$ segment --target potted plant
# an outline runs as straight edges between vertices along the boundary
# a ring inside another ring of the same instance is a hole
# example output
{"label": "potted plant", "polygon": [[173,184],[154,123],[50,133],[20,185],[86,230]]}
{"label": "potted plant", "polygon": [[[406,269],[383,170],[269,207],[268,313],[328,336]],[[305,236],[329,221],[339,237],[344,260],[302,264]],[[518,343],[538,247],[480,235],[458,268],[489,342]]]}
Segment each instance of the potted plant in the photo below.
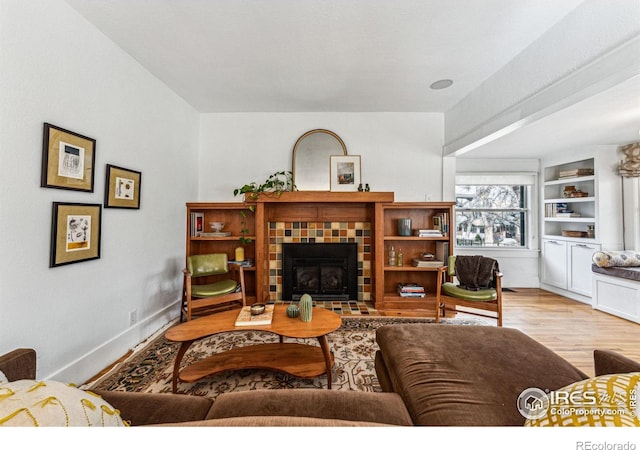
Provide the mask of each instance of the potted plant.
{"label": "potted plant", "polygon": [[[254,201],[261,195],[274,195],[278,198],[284,192],[296,190],[293,181],[293,175],[291,171],[280,171],[272,174],[266,179],[264,183],[260,184],[253,182],[245,184],[241,187],[233,190],[234,196],[243,195],[243,202]],[[251,238],[247,237],[249,231],[246,225],[247,210],[255,213],[255,204],[249,204],[246,210],[241,210],[241,233],[240,242],[244,244],[251,242]]]}

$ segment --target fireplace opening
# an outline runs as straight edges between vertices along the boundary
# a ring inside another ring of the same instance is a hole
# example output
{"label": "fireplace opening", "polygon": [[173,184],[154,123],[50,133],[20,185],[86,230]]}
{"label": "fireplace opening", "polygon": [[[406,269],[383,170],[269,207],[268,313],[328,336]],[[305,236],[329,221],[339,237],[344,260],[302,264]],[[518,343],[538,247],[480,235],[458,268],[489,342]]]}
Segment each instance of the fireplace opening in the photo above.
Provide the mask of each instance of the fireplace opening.
{"label": "fireplace opening", "polygon": [[299,300],[302,295],[306,293],[319,300],[357,300],[357,243],[284,243],[282,247],[283,257],[283,272],[282,277],[283,299]]}

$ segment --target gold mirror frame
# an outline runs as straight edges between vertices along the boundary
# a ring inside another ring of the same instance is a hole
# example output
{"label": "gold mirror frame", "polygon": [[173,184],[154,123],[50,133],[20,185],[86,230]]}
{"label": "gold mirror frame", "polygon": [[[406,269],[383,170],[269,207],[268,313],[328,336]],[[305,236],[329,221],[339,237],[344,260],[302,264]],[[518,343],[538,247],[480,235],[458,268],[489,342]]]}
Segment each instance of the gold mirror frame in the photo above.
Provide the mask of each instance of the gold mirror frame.
{"label": "gold mirror frame", "polygon": [[335,133],[329,130],[323,129],[315,129],[307,132],[300,136],[294,145],[292,159],[292,172],[294,184],[298,190],[319,191],[330,191],[330,156],[343,156],[347,155],[347,149],[342,139]]}

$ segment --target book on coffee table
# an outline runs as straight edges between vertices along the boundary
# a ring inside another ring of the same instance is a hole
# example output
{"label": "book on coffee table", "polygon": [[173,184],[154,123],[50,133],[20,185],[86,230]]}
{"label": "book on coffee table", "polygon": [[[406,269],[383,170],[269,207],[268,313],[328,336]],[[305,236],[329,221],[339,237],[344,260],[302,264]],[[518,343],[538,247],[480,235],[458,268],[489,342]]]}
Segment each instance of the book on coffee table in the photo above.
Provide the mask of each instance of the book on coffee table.
{"label": "book on coffee table", "polygon": [[244,326],[267,325],[271,324],[273,316],[274,309],[274,305],[265,305],[265,311],[261,314],[256,315],[252,315],[250,310],[251,306],[245,306],[241,309],[235,322],[235,326]]}

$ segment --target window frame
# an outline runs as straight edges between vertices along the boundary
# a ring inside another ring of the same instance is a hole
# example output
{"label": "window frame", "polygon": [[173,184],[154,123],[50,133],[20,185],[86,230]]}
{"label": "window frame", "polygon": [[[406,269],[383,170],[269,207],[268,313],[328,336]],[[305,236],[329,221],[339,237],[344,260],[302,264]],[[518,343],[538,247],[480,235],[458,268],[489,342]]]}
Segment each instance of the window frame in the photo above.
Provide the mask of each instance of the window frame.
{"label": "window frame", "polygon": [[[456,250],[475,249],[490,250],[525,251],[534,249],[537,230],[536,223],[536,210],[538,190],[537,173],[476,173],[468,174],[457,174],[454,185],[454,199],[456,203],[454,207],[454,225],[453,229],[457,231],[458,223],[458,211],[499,212],[513,212],[521,215],[521,236],[519,245],[515,246],[491,245],[458,245],[458,239],[454,236],[454,246]],[[478,208],[458,207],[458,186],[491,186],[489,185],[508,186],[521,186],[520,208]]]}

